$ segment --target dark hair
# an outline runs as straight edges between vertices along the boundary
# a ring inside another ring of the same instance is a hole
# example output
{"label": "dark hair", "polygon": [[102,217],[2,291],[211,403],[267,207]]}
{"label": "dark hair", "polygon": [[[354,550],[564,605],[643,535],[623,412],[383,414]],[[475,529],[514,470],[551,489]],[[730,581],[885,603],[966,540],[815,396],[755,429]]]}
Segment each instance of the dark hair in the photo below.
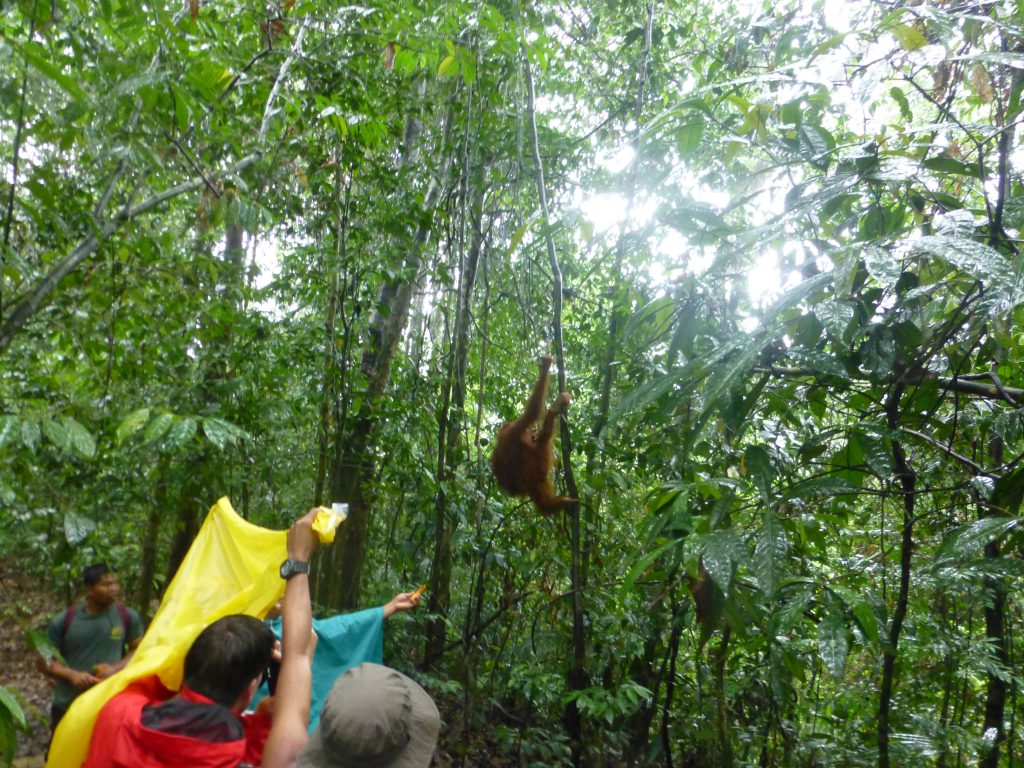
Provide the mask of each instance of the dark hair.
{"label": "dark hair", "polygon": [[84,585],[90,587],[96,585],[103,576],[111,572],[108,566],[105,562],[101,562],[89,566],[82,572],[82,581]]}
{"label": "dark hair", "polygon": [[193,690],[226,707],[231,707],[253,679],[259,676],[268,665],[275,641],[274,633],[261,620],[245,615],[230,615],[222,618],[207,627],[199,634],[186,655],[184,663],[184,683]]}

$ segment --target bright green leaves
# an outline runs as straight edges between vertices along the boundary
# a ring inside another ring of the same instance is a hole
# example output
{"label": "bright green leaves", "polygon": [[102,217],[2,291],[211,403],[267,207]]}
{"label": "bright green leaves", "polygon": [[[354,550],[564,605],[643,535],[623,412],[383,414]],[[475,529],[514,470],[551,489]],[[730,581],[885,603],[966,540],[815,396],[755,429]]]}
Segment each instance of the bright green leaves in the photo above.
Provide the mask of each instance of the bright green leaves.
{"label": "bright green leaves", "polygon": [[912,253],[940,259],[974,279],[984,281],[990,289],[996,291],[1000,298],[995,308],[1004,311],[1018,305],[1024,298],[1020,272],[999,252],[983,243],[963,237],[943,235],[935,235],[914,240],[910,245]]}
{"label": "bright green leaves", "polygon": [[64,416],[57,418],[21,417],[9,414],[0,416],[0,448],[14,443],[19,437],[21,445],[33,453],[40,449],[44,440],[62,452],[89,459],[95,457],[97,448],[95,439],[88,429],[72,417]]}
{"label": "bright green leaves", "polygon": [[17,746],[17,736],[19,732],[28,734],[31,730],[29,726],[23,709],[18,700],[17,692],[5,686],[0,686],[0,754],[5,764],[12,764]]}
{"label": "bright green leaves", "polygon": [[129,414],[120,422],[115,431],[115,436],[116,444],[120,446],[128,436],[132,434],[142,427],[149,420],[150,414],[150,408],[141,408]]}
{"label": "bright green leaves", "polygon": [[246,431],[224,420],[206,416],[202,421],[203,432],[210,441],[221,450],[229,446],[251,438]]}
{"label": "bright green leaves", "polygon": [[222,419],[211,417],[198,418],[177,415],[167,412],[159,412],[152,414],[150,408],[141,408],[127,415],[118,426],[115,433],[116,441],[119,446],[141,430],[141,439],[140,444],[145,446],[157,444],[162,450],[175,451],[187,445],[197,433],[201,423],[204,435],[213,445],[222,450],[251,438],[246,431],[231,423]]}
{"label": "bright green leaves", "polygon": [[27,62],[36,70],[52,81],[74,99],[87,102],[88,95],[81,85],[79,78],[67,72],[54,62],[49,52],[39,44],[33,42],[20,44],[11,39],[11,44],[22,54]]}
{"label": "bright green leaves", "polygon": [[65,539],[68,544],[73,547],[83,542],[89,534],[96,530],[96,523],[91,519],[71,509],[64,511],[63,518],[63,530]]}

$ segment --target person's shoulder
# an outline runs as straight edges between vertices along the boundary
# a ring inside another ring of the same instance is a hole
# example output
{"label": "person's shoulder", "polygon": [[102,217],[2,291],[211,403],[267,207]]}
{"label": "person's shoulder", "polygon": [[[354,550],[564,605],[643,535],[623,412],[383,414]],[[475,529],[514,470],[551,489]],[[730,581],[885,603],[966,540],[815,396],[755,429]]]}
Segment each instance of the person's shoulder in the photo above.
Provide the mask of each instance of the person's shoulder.
{"label": "person's shoulder", "polygon": [[69,612],[78,607],[74,604],[51,616],[48,622],[48,629],[52,628],[62,633],[66,618]]}

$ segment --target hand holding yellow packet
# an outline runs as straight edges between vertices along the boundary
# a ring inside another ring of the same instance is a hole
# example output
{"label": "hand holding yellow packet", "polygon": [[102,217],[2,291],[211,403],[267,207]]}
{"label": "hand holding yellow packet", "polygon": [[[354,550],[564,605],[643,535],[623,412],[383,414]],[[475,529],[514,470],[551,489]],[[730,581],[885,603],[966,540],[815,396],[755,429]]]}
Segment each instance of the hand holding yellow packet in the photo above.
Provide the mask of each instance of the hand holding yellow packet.
{"label": "hand holding yellow packet", "polygon": [[338,525],[346,519],[348,514],[348,503],[335,503],[329,508],[323,506],[319,507],[311,529],[318,533],[319,540],[323,544],[328,544],[333,542]]}

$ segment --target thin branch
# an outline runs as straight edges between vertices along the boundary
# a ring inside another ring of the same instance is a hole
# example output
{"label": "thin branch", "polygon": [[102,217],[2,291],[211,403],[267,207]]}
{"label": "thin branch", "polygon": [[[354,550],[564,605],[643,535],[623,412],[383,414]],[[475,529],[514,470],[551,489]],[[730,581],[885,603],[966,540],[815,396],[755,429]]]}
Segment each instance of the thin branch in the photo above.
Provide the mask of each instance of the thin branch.
{"label": "thin branch", "polygon": [[[169,188],[134,206],[126,207],[83,239],[75,249],[56,264],[32,291],[18,301],[0,326],[0,355],[6,350],[15,335],[35,312],[44,304],[61,280],[94,252],[104,240],[133,218],[185,193],[201,187],[207,183],[205,177],[199,177]],[[259,152],[254,152],[223,171],[219,175],[235,175],[253,164],[263,155]]]}
{"label": "thin branch", "polygon": [[303,18],[300,28],[291,48],[288,56],[283,63],[274,84],[268,97],[257,142],[257,146],[262,146],[266,135],[273,112],[273,105],[280,90],[282,83],[287,75],[292,63],[300,53],[305,34],[308,27],[309,16]]}
{"label": "thin branch", "polygon": [[[966,378],[956,377],[948,378],[936,376],[926,371],[920,371],[915,375],[905,377],[905,384],[920,384],[926,381],[934,381],[941,389],[982,397],[987,399],[1000,400],[1016,406],[1019,399],[1024,398],[1024,389],[1007,387],[1000,384],[986,384]],[[822,376],[821,372],[813,369],[779,366],[772,366],[768,369],[772,374],[780,376],[802,378],[810,377],[815,378]],[[985,374],[990,379],[992,374]]]}
{"label": "thin branch", "polygon": [[926,442],[956,460],[975,475],[993,477],[991,473],[987,472],[979,465],[970,459],[957,453],[944,444],[927,435],[910,428],[903,427],[902,431]]}

